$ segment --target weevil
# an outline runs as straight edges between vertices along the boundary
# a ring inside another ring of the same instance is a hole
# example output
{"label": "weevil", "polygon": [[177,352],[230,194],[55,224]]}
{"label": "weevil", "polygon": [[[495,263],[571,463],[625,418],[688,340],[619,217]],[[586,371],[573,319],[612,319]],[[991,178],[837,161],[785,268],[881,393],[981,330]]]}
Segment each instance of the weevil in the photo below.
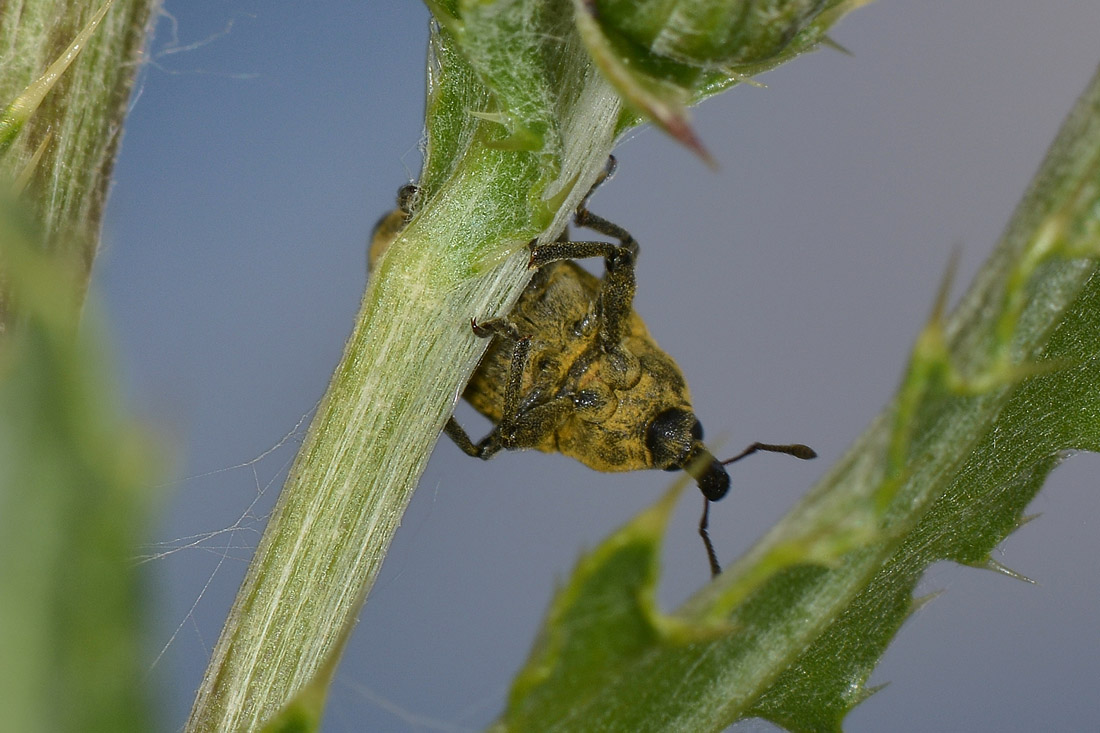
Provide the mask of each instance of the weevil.
{"label": "weevil", "polygon": [[[491,431],[476,444],[452,416],[443,430],[466,454],[487,460],[501,450],[533,449],[565,454],[596,470],[608,472],[644,469],[685,470],[696,482],[705,500],[699,527],[714,575],[721,571],[707,532],[709,504],[725,496],[731,483],[725,466],[759,450],[784,453],[806,460],[817,456],[807,445],[754,443],[733,458],[720,462],[704,445],[702,426],[693,411],[688,386],[676,362],[657,345],[633,307],[638,242],[625,229],[589,211],[588,202],[595,190],[613,174],[616,164],[613,156],[575,211],[574,223],[617,241],[570,241],[567,231],[557,240],[546,244],[530,243],[530,268],[537,270],[507,317],[470,322],[475,335],[494,339],[462,394],[471,405],[495,424]],[[371,266],[410,220],[417,189],[409,184],[398,191],[398,208],[382,217],[375,226],[368,258]],[[573,260],[603,256],[605,267],[603,279],[596,278]]]}

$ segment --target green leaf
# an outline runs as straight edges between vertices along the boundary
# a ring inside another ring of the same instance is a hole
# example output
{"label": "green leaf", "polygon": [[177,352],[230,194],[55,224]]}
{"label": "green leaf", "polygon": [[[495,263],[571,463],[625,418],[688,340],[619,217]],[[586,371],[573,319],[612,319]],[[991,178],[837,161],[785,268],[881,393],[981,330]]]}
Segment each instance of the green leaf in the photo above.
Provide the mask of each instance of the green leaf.
{"label": "green leaf", "polygon": [[136,426],[120,418],[91,323],[80,324],[77,307],[79,268],[59,254],[46,254],[25,211],[0,199],[0,267],[9,293],[12,318],[0,336],[0,645],[4,658],[0,668],[0,700],[6,729],[22,731],[148,731],[147,702],[142,684],[140,616],[146,607],[133,557],[141,536],[147,502],[141,491],[151,483],[149,447]]}
{"label": "green leaf", "polygon": [[[989,557],[994,547],[1023,522],[1023,510],[1067,449],[1100,450],[1100,278],[1096,277],[1100,242],[1100,72],[1068,118],[1000,244],[952,315],[944,317],[949,277],[916,344],[896,398],[832,471],[745,556],[668,618],[651,610],[658,536],[624,529],[587,556],[556,600],[529,663],[516,678],[508,707],[495,730],[716,731],[746,717],[764,717],[792,731],[838,731],[847,712],[871,692],[863,687],[884,649],[917,604],[911,594],[926,566],[945,559],[1007,573]],[[582,651],[587,644],[613,651],[606,654]],[[621,538],[628,532],[635,540],[626,552]]]}
{"label": "green leaf", "polygon": [[[573,710],[589,711],[588,700],[603,688],[606,680],[626,670],[651,648],[669,643],[676,633],[672,619],[663,619],[656,609],[655,597],[659,543],[684,482],[677,488],[666,495],[663,500],[604,541],[599,548],[581,559],[568,584],[559,591],[548,615],[546,632],[540,639],[530,661],[515,681],[507,718],[498,726],[500,730],[536,730],[549,711],[554,711],[553,718],[558,724],[575,729],[603,729],[610,721],[570,715]],[[615,628],[608,628],[605,619],[615,618]]]}

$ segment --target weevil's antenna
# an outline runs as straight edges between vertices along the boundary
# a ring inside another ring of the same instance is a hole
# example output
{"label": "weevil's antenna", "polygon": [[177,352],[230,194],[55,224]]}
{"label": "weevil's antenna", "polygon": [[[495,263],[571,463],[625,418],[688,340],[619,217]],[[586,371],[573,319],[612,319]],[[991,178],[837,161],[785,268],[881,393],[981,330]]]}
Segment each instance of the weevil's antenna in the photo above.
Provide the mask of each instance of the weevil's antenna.
{"label": "weevil's antenna", "polygon": [[740,453],[729,459],[720,462],[723,465],[728,465],[752,454],[758,451],[764,451],[788,454],[800,459],[807,460],[817,457],[816,452],[811,448],[803,444],[784,444],[780,445],[755,442]]}
{"label": "weevil's antenna", "polygon": [[[740,453],[729,459],[718,462],[723,466],[728,465],[756,452],[761,451],[784,453],[805,460],[814,458],[818,455],[814,450],[803,444],[768,444],[755,442]],[[712,577],[718,576],[722,571],[712,542],[708,532],[710,499],[704,495],[704,509],[699,525],[698,532],[704,543],[709,561]]]}

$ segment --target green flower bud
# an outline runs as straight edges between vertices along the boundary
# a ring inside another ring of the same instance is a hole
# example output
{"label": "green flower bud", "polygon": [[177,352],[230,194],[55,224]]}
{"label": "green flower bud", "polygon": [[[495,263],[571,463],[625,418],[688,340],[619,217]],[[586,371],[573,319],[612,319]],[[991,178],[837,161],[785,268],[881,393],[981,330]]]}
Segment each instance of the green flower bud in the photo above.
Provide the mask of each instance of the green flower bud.
{"label": "green flower bud", "polygon": [[658,56],[691,66],[713,68],[761,63],[779,54],[829,4],[828,0],[594,0],[590,4],[600,25],[606,33],[613,33]]}
{"label": "green flower bud", "polygon": [[633,111],[651,121],[709,161],[709,157],[688,124],[687,106],[827,41],[825,31],[843,15],[871,0],[574,0],[576,27],[591,57]]}

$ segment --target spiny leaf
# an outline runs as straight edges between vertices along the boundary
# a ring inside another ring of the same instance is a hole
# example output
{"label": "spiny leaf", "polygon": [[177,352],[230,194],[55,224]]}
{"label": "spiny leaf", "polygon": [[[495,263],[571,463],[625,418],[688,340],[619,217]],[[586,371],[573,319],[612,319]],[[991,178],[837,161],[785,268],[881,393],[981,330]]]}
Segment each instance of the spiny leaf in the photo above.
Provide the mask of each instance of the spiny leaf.
{"label": "spiny leaf", "polygon": [[590,4],[582,0],[575,0],[577,28],[595,64],[616,88],[630,106],[651,120],[667,133],[694,152],[710,165],[714,166],[714,161],[690,126],[687,108],[691,95],[691,89],[637,69],[614,45],[599,24]]}
{"label": "spiny leaf", "polygon": [[[595,719],[570,717],[569,710],[582,707],[608,677],[630,668],[637,656],[652,646],[671,643],[672,624],[657,613],[655,601],[659,543],[683,484],[667,494],[658,504],[644,512],[580,560],[568,584],[558,592],[547,617],[547,632],[539,641],[526,668],[516,677],[507,718],[499,724],[499,730],[537,730],[548,709],[562,712],[556,719],[563,725],[600,729]],[[616,629],[610,634],[604,620],[614,616]]]}
{"label": "spiny leaf", "polygon": [[[570,591],[560,594],[542,637],[564,650],[586,638],[630,650],[596,670],[582,656],[559,655],[554,675],[532,686],[533,670],[547,668],[547,650],[540,646],[517,681],[498,730],[568,730],[579,725],[606,731],[717,731],[744,717],[764,717],[793,731],[838,731],[845,714],[871,692],[863,687],[883,651],[916,605],[911,592],[926,567],[943,559],[987,567],[993,548],[1024,521],[1025,507],[1067,449],[1100,449],[1100,203],[1100,72],[1068,118],[1004,238],[956,310],[947,318],[937,306],[916,344],[897,397],[832,472],[743,558],[678,610],[670,622],[639,624],[637,609],[624,604],[609,604],[603,617],[585,615],[583,634],[570,622],[591,600]],[[600,597],[647,597],[653,548],[636,552],[637,567],[592,567],[599,557],[612,557],[602,547],[581,563],[587,577],[601,577]],[[542,688],[573,679],[589,681],[582,696]]]}

